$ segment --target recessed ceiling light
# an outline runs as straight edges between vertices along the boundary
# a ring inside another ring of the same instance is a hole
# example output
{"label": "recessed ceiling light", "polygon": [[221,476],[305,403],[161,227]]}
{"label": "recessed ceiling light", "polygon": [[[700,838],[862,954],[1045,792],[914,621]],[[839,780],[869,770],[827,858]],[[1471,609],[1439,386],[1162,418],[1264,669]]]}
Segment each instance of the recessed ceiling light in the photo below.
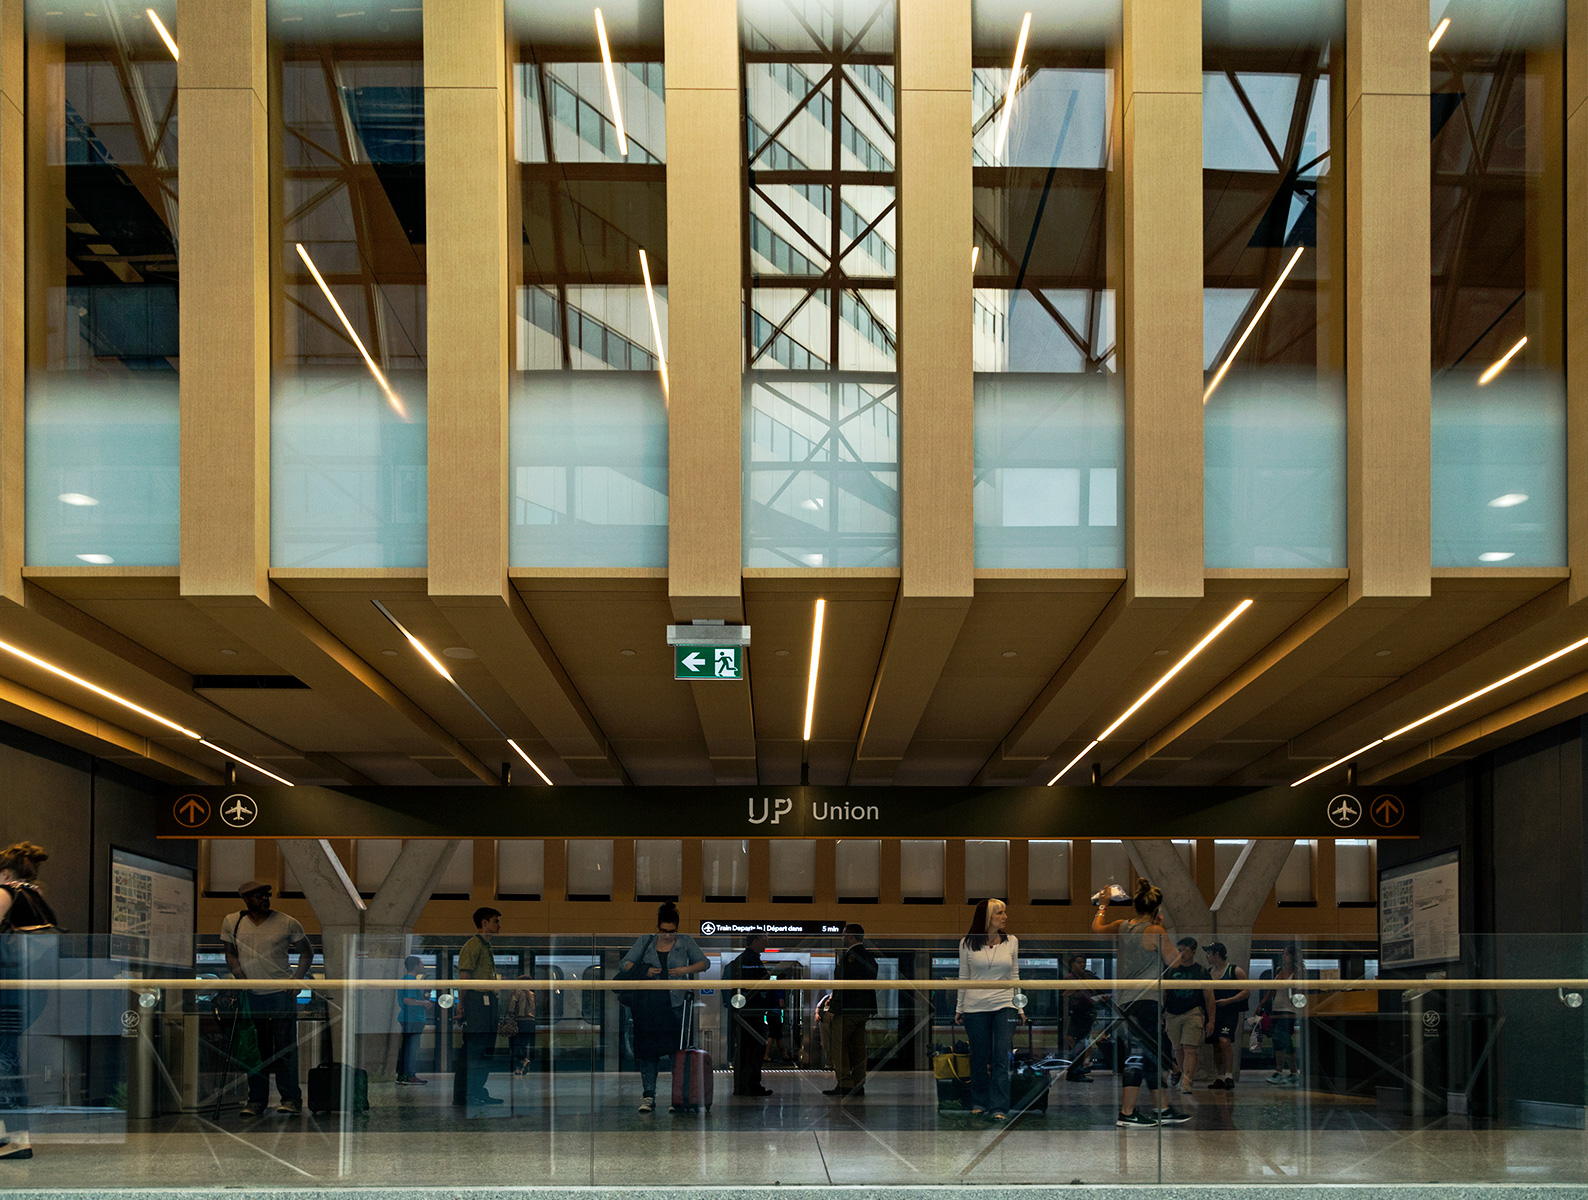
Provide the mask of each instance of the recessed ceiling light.
{"label": "recessed ceiling light", "polygon": [[1514,557],[1515,552],[1501,551],[1482,552],[1479,556],[1480,561],[1486,563],[1492,563],[1501,562]]}
{"label": "recessed ceiling light", "polygon": [[823,506],[823,500],[818,498],[810,498],[801,502],[801,506],[807,510],[816,511],[820,510]]}
{"label": "recessed ceiling light", "polygon": [[219,652],[225,656],[236,656],[238,652],[234,649],[224,648]]}
{"label": "recessed ceiling light", "polygon": [[786,649],[778,649],[774,651],[775,656],[784,657],[788,656],[790,652]]}
{"label": "recessed ceiling light", "polygon": [[87,553],[75,555],[79,560],[85,563],[93,565],[110,565],[114,563],[114,559],[111,555],[100,553]]}
{"label": "recessed ceiling light", "polygon": [[621,649],[620,652],[621,656],[631,657],[635,656],[637,652],[632,649]]}
{"label": "recessed ceiling light", "polygon": [[1155,656],[1166,656],[1171,652],[1166,648],[1162,648],[1154,651]]}
{"label": "recessed ceiling light", "polygon": [[[1526,493],[1512,492],[1500,495],[1488,502],[1488,507],[1499,508],[1506,508],[1516,506],[1526,502],[1530,498]],[[67,498],[63,496],[63,500]]]}
{"label": "recessed ceiling light", "polygon": [[478,654],[470,648],[457,646],[445,648],[442,652],[444,656],[455,659],[467,660],[476,658]]}
{"label": "recessed ceiling light", "polygon": [[1384,657],[1390,655],[1391,651],[1387,649],[1382,649],[1375,652],[1375,657]]}
{"label": "recessed ceiling light", "polygon": [[1006,658],[1012,658],[1017,656],[1017,652],[1013,650],[1007,650],[1003,652],[1002,656]]}
{"label": "recessed ceiling light", "polygon": [[67,492],[59,495],[58,499],[67,505],[86,507],[99,505],[99,500],[86,494],[75,492]]}
{"label": "recessed ceiling light", "polygon": [[391,649],[384,649],[381,653],[385,656],[390,656],[394,657],[398,655],[398,651]]}

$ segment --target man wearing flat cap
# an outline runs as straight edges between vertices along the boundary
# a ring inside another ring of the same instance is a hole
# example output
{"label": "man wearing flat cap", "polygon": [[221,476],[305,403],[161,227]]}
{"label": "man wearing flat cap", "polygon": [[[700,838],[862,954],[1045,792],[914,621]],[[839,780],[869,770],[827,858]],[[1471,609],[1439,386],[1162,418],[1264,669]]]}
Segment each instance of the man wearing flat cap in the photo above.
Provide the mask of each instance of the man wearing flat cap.
{"label": "man wearing flat cap", "polygon": [[[269,1104],[269,1075],[274,1072],[279,1099],[278,1112],[292,1116],[302,1112],[302,1094],[298,1076],[297,1037],[295,1007],[296,983],[308,975],[312,962],[312,948],[299,921],[271,908],[271,885],[252,879],[238,889],[246,908],[223,919],[220,932],[229,969],[235,978],[261,981],[262,986],[249,989],[240,998],[253,1025],[258,1045],[258,1061],[248,1065],[248,1099],[241,1111],[243,1117],[259,1116]],[[294,952],[299,957],[295,969],[289,961]],[[271,986],[267,981],[287,981]]]}

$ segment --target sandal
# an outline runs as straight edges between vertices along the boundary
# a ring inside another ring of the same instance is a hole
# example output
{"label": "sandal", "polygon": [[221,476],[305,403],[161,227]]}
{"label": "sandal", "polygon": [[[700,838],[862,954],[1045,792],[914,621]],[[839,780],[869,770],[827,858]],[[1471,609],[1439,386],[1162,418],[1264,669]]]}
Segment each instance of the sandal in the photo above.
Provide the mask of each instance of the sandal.
{"label": "sandal", "polygon": [[986,1111],[984,1108],[978,1107],[973,1107],[970,1111],[970,1115],[975,1116],[980,1116],[985,1115]]}
{"label": "sandal", "polygon": [[995,1121],[1007,1121],[1007,1114],[1002,1111],[996,1111],[992,1113],[992,1119]]}

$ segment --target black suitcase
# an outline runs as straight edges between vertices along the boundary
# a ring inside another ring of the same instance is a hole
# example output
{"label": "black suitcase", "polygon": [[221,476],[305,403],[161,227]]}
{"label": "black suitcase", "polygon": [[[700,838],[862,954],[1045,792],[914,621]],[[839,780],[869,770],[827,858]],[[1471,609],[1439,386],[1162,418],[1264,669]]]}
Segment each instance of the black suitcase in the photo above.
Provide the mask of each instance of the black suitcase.
{"label": "black suitcase", "polygon": [[[357,1068],[350,1068],[338,1063],[326,1063],[310,1069],[307,1084],[308,1107],[315,1115],[334,1112],[358,1115],[369,1111],[367,1071]],[[344,1092],[344,1080],[348,1086]]]}

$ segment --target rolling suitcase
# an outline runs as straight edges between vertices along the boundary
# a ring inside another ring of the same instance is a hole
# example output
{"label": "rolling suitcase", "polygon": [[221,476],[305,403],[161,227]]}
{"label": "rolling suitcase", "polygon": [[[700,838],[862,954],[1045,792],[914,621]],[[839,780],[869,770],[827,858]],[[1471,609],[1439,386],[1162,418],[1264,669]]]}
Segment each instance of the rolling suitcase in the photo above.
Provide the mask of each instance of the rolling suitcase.
{"label": "rolling suitcase", "polygon": [[692,1047],[692,1019],[694,1003],[691,995],[681,1027],[680,1048],[675,1052],[672,1067],[672,1093],[670,1111],[686,1113],[709,1112],[713,1101],[714,1083],[711,1058],[708,1052]]}
{"label": "rolling suitcase", "polygon": [[346,1067],[343,1063],[326,1062],[309,1070],[307,1082],[307,1100],[309,1109],[316,1114],[334,1112],[358,1115],[369,1111],[367,1072],[362,1069]]}

